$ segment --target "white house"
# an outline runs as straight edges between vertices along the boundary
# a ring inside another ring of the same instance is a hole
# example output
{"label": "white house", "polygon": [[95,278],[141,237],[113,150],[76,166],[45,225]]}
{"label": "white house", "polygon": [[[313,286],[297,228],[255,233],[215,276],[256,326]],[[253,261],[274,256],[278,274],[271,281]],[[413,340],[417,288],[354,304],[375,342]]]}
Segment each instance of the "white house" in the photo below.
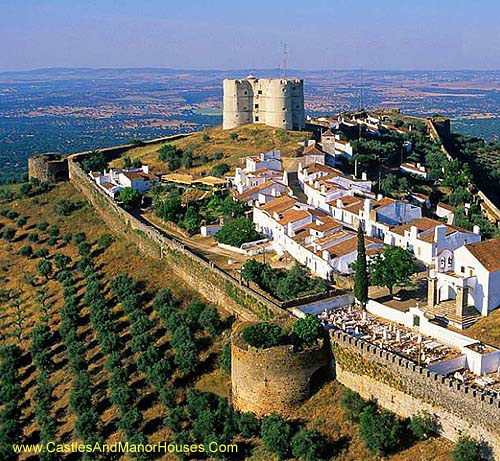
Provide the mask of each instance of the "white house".
{"label": "white house", "polygon": [[247,190],[253,188],[270,181],[279,182],[283,182],[283,175],[280,154],[280,150],[273,150],[268,152],[262,153],[257,156],[247,157],[245,160],[246,164],[245,168],[236,168],[235,175],[231,180],[234,188],[240,195]]}
{"label": "white house", "polygon": [[[351,267],[357,256],[357,236],[355,232],[343,229],[342,224],[319,210],[298,202],[290,197],[280,197],[260,206],[254,208],[253,217],[257,230],[272,240],[274,249],[279,253],[287,252],[300,263],[309,268],[313,274],[330,280],[333,273],[348,273],[352,271]],[[367,252],[384,247],[383,243],[372,238],[365,237]]]}
{"label": "white house", "polygon": [[425,167],[419,163],[413,163],[405,162],[400,165],[400,171],[404,173],[410,174],[421,177],[426,180],[427,178],[428,180],[428,174]]}
{"label": "white house", "polygon": [[322,151],[314,141],[306,146],[303,153],[305,158],[305,164],[307,165],[319,163],[317,164],[325,164],[325,152]]}
{"label": "white house", "polygon": [[478,227],[472,232],[453,225],[443,224],[442,222],[423,217],[409,222],[405,224],[393,227],[385,233],[384,242],[389,245],[402,247],[411,251],[417,259],[428,265],[432,264],[435,257],[445,249],[452,251],[468,243],[476,243],[481,241]]}
{"label": "white house", "polygon": [[261,183],[256,186],[246,189],[242,193],[234,192],[233,195],[234,199],[242,201],[251,206],[258,203],[265,203],[287,193],[288,191],[288,187],[280,182],[269,180],[268,181]]}
{"label": "white house", "polygon": [[429,303],[436,304],[449,300],[458,300],[457,311],[471,305],[484,316],[488,315],[491,311],[500,307],[500,238],[475,243],[467,244],[452,250],[446,249],[438,253],[434,259],[434,269],[430,270],[429,289]]}
{"label": "white house", "polygon": [[353,154],[353,150],[352,146],[350,142],[341,140],[339,134],[334,134],[329,129],[321,134],[321,145],[324,151],[332,157],[331,161],[335,164],[339,161],[340,157],[351,158]]}
{"label": "white house", "polygon": [[315,164],[303,166],[300,162],[297,175],[299,183],[304,192],[307,197],[307,203],[326,212],[331,214],[330,209],[331,202],[344,196],[357,194],[362,195],[371,195],[371,182],[366,180],[358,180],[343,174],[340,170],[319,164]]}
{"label": "white house", "polygon": [[142,193],[147,191],[153,184],[159,182],[159,177],[149,172],[149,167],[145,165],[139,168],[129,169],[111,169],[104,173],[92,172],[89,173],[90,177],[109,195],[114,198],[118,192],[127,187],[130,187]]}
{"label": "white house", "polygon": [[453,207],[442,202],[438,202],[437,206],[436,207],[436,215],[441,218],[445,218],[449,221],[453,222],[454,212],[454,211]]}
{"label": "white house", "polygon": [[246,157],[246,171],[250,172],[265,168],[272,170],[278,171],[282,171],[281,155],[279,150],[272,150],[267,152],[261,153],[256,156]]}
{"label": "white house", "polygon": [[135,190],[139,192],[143,193],[150,189],[155,183],[159,182],[159,177],[153,174],[149,173],[149,166],[143,166],[139,169],[125,170],[120,171],[118,178],[118,182],[121,186],[126,187],[130,187]]}
{"label": "white house", "polygon": [[221,230],[223,226],[219,224],[209,224],[201,226],[200,231],[201,235],[205,237],[209,237],[214,235],[220,230]]}

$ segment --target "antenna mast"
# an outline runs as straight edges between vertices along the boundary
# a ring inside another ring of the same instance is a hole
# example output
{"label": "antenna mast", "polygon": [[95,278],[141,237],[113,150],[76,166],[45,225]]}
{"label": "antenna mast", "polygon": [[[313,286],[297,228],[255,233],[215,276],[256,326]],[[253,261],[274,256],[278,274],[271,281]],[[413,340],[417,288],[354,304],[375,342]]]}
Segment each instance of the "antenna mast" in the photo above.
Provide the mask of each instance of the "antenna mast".
{"label": "antenna mast", "polygon": [[363,74],[363,70],[361,67],[360,72],[360,110],[363,110],[364,100],[363,102],[364,90]]}
{"label": "antenna mast", "polygon": [[287,55],[288,57],[287,49],[287,45],[288,44],[284,43],[284,77],[286,80],[287,66]]}

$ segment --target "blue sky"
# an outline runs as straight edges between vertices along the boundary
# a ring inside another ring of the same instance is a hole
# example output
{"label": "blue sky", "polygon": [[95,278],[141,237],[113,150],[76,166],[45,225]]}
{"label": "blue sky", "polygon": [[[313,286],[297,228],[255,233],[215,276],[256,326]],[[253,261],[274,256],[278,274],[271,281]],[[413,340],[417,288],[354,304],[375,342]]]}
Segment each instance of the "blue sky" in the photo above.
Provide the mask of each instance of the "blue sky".
{"label": "blue sky", "polygon": [[202,69],[266,68],[279,66],[282,61],[282,43],[287,42],[289,51],[289,68],[309,69],[500,69],[500,2],[496,0],[465,1],[459,0],[344,0],[282,1],[268,0],[181,0],[0,0],[0,70],[11,70],[61,66],[118,67],[160,67]]}

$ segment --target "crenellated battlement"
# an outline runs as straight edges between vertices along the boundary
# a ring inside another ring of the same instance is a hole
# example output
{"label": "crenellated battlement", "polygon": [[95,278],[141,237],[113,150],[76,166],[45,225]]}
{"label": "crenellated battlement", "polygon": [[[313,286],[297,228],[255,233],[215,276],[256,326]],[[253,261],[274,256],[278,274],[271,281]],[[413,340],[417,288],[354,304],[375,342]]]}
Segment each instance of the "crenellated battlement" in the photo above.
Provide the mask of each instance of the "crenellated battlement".
{"label": "crenellated battlement", "polygon": [[500,458],[500,444],[499,440],[500,430],[500,399],[490,393],[469,386],[454,378],[440,375],[412,361],[360,339],[354,337],[340,330],[335,329],[330,331],[330,338],[335,361],[335,373],[338,380],[347,387],[361,394],[364,398],[376,400],[381,406],[390,410],[403,417],[410,417],[423,411],[436,415],[442,436],[456,441],[463,432],[485,443],[496,456]]}

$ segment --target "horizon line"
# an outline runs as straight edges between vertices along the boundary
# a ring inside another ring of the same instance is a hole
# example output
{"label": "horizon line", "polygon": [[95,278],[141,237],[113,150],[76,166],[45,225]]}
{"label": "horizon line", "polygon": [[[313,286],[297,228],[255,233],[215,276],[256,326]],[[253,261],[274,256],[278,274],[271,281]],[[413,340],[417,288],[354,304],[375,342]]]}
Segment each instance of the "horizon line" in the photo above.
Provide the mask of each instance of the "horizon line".
{"label": "horizon line", "polygon": [[[4,70],[0,69],[0,74],[13,73],[27,73],[49,71],[80,70],[108,71],[117,70],[146,70],[169,71],[200,72],[234,72],[243,71],[247,72],[278,71],[283,71],[283,67],[264,67],[260,68],[250,67],[245,67],[229,69],[211,68],[194,68],[172,67],[143,66],[133,67],[107,67],[85,66],[50,66],[46,67],[25,69],[12,69]],[[388,72],[439,72],[443,73],[450,72],[478,72],[482,73],[491,72],[500,72],[500,69],[481,69],[467,68],[445,69],[377,69],[371,68],[359,67],[357,68],[319,69],[297,68],[289,68],[286,72]]]}

